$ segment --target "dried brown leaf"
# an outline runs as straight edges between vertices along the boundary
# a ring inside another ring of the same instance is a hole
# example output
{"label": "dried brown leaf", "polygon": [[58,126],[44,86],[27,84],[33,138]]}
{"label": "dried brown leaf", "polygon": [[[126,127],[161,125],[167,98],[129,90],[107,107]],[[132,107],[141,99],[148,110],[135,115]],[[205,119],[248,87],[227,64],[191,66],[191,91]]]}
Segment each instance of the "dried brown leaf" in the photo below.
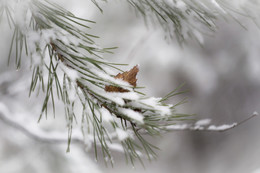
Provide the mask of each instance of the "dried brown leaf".
{"label": "dried brown leaf", "polygon": [[[131,85],[135,87],[136,87],[136,84],[137,80],[136,76],[139,71],[138,65],[134,66],[131,70],[123,72],[124,73],[119,73],[113,78],[120,79],[121,79],[127,82]],[[110,92],[129,92],[129,90],[119,87],[110,85],[106,86],[105,87],[105,91]]]}

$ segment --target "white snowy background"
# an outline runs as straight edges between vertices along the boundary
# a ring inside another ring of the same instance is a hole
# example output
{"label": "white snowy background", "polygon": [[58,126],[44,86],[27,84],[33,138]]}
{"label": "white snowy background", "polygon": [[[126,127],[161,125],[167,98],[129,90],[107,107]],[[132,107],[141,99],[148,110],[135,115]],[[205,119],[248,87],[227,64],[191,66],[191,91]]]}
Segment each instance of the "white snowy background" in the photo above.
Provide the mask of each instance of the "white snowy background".
{"label": "white snowy background", "polygon": [[[90,1],[77,0],[71,1],[56,0],[59,4],[81,17],[91,19],[97,22],[90,32],[101,37],[97,41],[102,47],[109,47],[118,46],[113,55],[108,55],[108,59],[114,62],[125,63],[130,65],[124,69],[129,69],[136,64],[140,64],[140,71],[138,75],[138,85],[147,87],[143,90],[150,96],[163,96],[182,83],[186,83],[184,88],[191,90],[183,95],[189,97],[189,102],[180,107],[180,111],[187,113],[195,113],[198,119],[210,118],[214,124],[218,125],[240,121],[251,115],[255,111],[260,112],[260,30],[256,25],[246,18],[238,18],[248,29],[243,29],[239,24],[233,21],[218,20],[219,30],[213,35],[204,38],[204,43],[202,47],[192,40],[181,48],[175,41],[165,41],[163,31],[158,27],[146,27],[141,17],[135,15],[134,11],[123,1],[112,1],[102,4],[104,11],[102,15]],[[260,117],[255,118],[237,127],[226,132],[171,132],[150,141],[161,148],[158,152],[158,159],[151,162],[145,162],[145,169],[137,162],[135,168],[126,164],[122,153],[115,153],[115,164],[113,168],[105,166],[101,159],[96,163],[93,151],[86,153],[81,145],[72,145],[71,152],[66,154],[66,144],[45,144],[32,139],[0,120],[0,173],[7,173],[89,173],[100,173],[104,172],[109,173],[133,172],[142,173],[222,173],[226,172],[233,173],[258,173],[260,166]],[[0,31],[1,35],[0,44],[0,110],[16,120],[35,128],[39,127],[50,132],[61,132],[65,130],[65,124],[62,105],[58,103],[57,115],[55,119],[51,116],[37,124],[38,117],[41,109],[42,100],[41,95],[36,98],[34,93],[32,98],[28,98],[31,73],[26,63],[27,59],[23,58],[23,65],[21,69],[16,71],[12,62],[7,67],[7,60],[12,33],[6,23],[1,23]],[[179,98],[174,98],[168,102],[176,102]]]}

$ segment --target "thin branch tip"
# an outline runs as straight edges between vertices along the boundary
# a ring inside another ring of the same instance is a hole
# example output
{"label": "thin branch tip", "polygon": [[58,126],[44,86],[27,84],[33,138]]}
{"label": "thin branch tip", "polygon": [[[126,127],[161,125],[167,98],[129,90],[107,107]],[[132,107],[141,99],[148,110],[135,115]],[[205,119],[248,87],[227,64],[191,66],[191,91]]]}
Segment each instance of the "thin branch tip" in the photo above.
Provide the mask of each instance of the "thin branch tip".
{"label": "thin branch tip", "polygon": [[256,110],[253,114],[253,116],[258,116],[259,114]]}
{"label": "thin branch tip", "polygon": [[178,131],[194,131],[211,132],[224,132],[232,129],[238,126],[239,126],[244,123],[257,116],[258,116],[258,112],[255,111],[252,115],[244,119],[239,122],[235,122],[231,124],[224,124],[216,126],[217,125],[206,125],[208,126],[203,125],[199,125],[195,123],[196,124],[187,124],[173,125],[168,128],[167,129],[167,130]]}

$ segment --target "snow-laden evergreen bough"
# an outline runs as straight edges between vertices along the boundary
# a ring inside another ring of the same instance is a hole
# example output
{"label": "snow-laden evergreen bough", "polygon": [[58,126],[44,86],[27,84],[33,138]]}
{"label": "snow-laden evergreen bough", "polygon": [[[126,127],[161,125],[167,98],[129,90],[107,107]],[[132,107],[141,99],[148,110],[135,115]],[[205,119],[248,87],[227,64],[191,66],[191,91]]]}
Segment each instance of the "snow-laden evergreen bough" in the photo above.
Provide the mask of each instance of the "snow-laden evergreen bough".
{"label": "snow-laden evergreen bough", "polygon": [[[178,88],[162,98],[148,97],[141,93],[136,82],[136,76],[139,70],[137,65],[125,73],[120,70],[120,65],[106,61],[104,55],[111,52],[112,48],[101,48],[95,42],[97,37],[88,33],[89,25],[96,22],[76,17],[68,11],[55,4],[45,0],[22,0],[2,0],[0,6],[0,16],[6,18],[11,28],[14,28],[9,58],[13,55],[11,50],[15,50],[15,61],[17,68],[21,68],[22,57],[26,56],[30,58],[32,73],[30,92],[42,90],[45,95],[39,121],[43,115],[47,116],[49,103],[52,103],[52,108],[55,112],[55,98],[61,99],[64,104],[66,118],[68,126],[68,152],[71,141],[74,122],[79,122],[75,113],[75,105],[80,104],[82,108],[81,124],[83,137],[88,139],[93,143],[96,156],[97,156],[97,145],[101,147],[104,159],[113,163],[111,149],[119,146],[115,144],[121,144],[120,149],[126,154],[126,159],[133,163],[136,158],[140,160],[145,155],[149,160],[157,156],[154,150],[158,148],[151,144],[145,139],[143,134],[152,136],[159,135],[181,120],[189,119],[189,115],[177,113],[175,108],[186,101],[184,100],[173,105],[164,103],[167,99],[181,93]],[[216,28],[214,21],[216,17],[216,12],[226,13],[227,11],[218,5],[216,1],[197,2],[184,0],[183,1],[127,0],[130,4],[146,17],[150,15],[155,15],[159,22],[168,33],[182,42],[188,37],[196,36],[201,42],[202,38],[198,26],[204,23],[211,31]],[[92,1],[100,8],[98,2]],[[194,27],[194,23],[200,23]]]}
{"label": "snow-laden evergreen bough", "polygon": [[176,40],[180,44],[186,43],[192,39],[196,40],[200,44],[204,44],[204,36],[207,35],[207,36],[211,35],[219,28],[216,23],[218,18],[223,18],[225,19],[232,18],[242,26],[244,27],[242,23],[241,24],[237,18],[238,14],[246,17],[254,22],[258,24],[259,14],[254,13],[255,10],[251,10],[259,7],[259,2],[254,0],[245,1],[243,0],[127,0],[137,12],[139,14],[141,14],[148,23],[157,23],[161,27],[162,27],[166,34],[166,37],[172,39]]}

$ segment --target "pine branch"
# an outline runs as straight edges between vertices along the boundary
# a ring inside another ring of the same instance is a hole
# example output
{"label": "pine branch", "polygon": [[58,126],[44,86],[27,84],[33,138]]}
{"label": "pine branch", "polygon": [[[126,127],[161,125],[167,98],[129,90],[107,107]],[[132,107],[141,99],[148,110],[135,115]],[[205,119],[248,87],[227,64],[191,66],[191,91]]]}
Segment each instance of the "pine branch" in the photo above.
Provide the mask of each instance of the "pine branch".
{"label": "pine branch", "polygon": [[193,39],[197,41],[202,45],[204,41],[203,37],[209,35],[210,35],[218,29],[216,23],[218,19],[225,19],[230,18],[238,23],[245,28],[239,21],[236,16],[238,15],[246,17],[256,21],[255,14],[250,13],[252,6],[255,2],[247,2],[238,7],[234,5],[239,2],[233,2],[226,0],[202,0],[198,1],[188,0],[126,0],[136,11],[136,12],[144,17],[145,21],[158,24],[166,33],[167,37],[174,40],[175,38],[181,45],[188,40]]}
{"label": "pine branch", "polygon": [[[126,160],[132,163],[137,159],[142,163],[140,151],[146,154],[148,160],[156,157],[155,151],[157,148],[148,142],[139,131],[141,129],[145,130],[150,136],[159,135],[170,125],[177,121],[181,120],[188,119],[190,115],[176,114],[176,106],[180,104],[173,105],[165,104],[161,98],[147,97],[139,91],[136,82],[136,77],[138,70],[137,66],[131,70],[123,73],[118,73],[120,64],[107,62],[103,56],[114,48],[101,48],[94,42],[97,37],[87,32],[90,28],[89,24],[94,23],[93,21],[79,18],[75,16],[68,11],[48,1],[31,0],[30,2],[20,2],[20,8],[15,12],[20,14],[15,20],[13,40],[11,46],[9,58],[11,58],[12,48],[15,48],[15,60],[17,68],[21,68],[21,60],[25,52],[25,56],[31,57],[32,79],[30,89],[30,95],[37,90],[42,90],[45,95],[39,122],[42,118],[44,114],[47,118],[50,102],[55,115],[55,101],[57,98],[63,100],[65,111],[65,117],[67,121],[68,131],[68,146],[67,151],[70,151],[70,143],[74,141],[72,132],[74,124],[78,122],[77,116],[74,111],[75,105],[81,105],[82,109],[81,125],[83,137],[92,135],[95,153],[97,158],[97,145],[101,146],[103,157],[106,161],[110,161],[113,165],[113,160],[110,149],[115,141],[121,143],[126,156]],[[116,140],[110,136],[114,133],[118,134]],[[168,95],[167,98],[175,95],[174,92]],[[23,129],[24,132],[29,133],[30,132]],[[36,137],[32,133],[31,137]]]}
{"label": "pine branch", "polygon": [[[142,163],[141,153],[145,154],[148,159],[152,159],[157,156],[155,152],[158,148],[147,141],[143,135],[143,131],[150,136],[158,135],[169,130],[169,128],[177,122],[189,119],[190,115],[176,113],[176,106],[185,103],[185,99],[173,105],[167,104],[163,101],[182,93],[178,88],[163,98],[148,97],[139,91],[136,82],[136,76],[138,72],[138,66],[124,72],[120,68],[121,64],[108,62],[105,58],[106,53],[111,53],[112,48],[100,48],[96,42],[98,37],[90,33],[90,26],[96,22],[77,17],[68,11],[57,5],[46,0],[32,0],[30,1],[19,1],[16,9],[12,8],[12,3],[0,4],[0,16],[3,16],[5,10],[10,27],[14,27],[14,33],[12,38],[9,59],[13,56],[12,50],[14,50],[16,67],[21,68],[22,56],[30,57],[32,76],[29,94],[41,91],[45,94],[39,122],[44,115],[48,116],[50,104],[55,115],[56,99],[62,99],[64,106],[68,129],[68,147],[66,151],[70,151],[69,144],[75,140],[72,133],[74,124],[79,122],[78,117],[75,113],[75,106],[80,105],[82,109],[81,124],[83,139],[92,134],[95,153],[97,158],[97,146],[101,146],[101,151],[105,160],[113,163],[111,148],[115,142],[121,143],[127,160],[133,164],[136,159]],[[210,30],[214,31],[217,27],[214,22],[218,15],[229,13],[227,6],[223,0],[199,2],[183,0],[170,2],[163,0],[127,0],[145,17],[150,16],[154,17],[171,37],[176,37],[180,43],[192,36],[201,42],[202,38],[200,34],[202,25]],[[25,134],[30,132],[17,125]],[[97,1],[91,1],[102,11]],[[116,139],[110,134],[116,134]],[[31,136],[36,138],[36,134]]]}

